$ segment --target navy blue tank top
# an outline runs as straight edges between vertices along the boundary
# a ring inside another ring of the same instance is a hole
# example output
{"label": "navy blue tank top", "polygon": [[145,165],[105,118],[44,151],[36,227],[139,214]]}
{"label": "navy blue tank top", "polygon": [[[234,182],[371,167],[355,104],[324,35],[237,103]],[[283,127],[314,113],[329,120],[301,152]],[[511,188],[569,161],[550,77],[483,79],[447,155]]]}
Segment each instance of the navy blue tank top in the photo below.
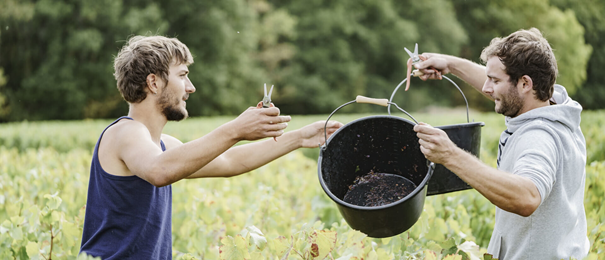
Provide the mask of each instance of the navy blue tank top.
{"label": "navy blue tank top", "polygon": [[[92,159],[81,248],[81,252],[104,259],[172,259],[171,232],[171,214],[172,194],[171,185],[164,186],[159,188],[136,176],[117,176],[108,173],[101,167],[98,156],[98,147],[104,132],[115,123],[122,119],[134,120],[129,117],[120,117],[106,128],[101,135],[95,147]],[[162,151],[165,151],[165,143],[161,142]]]}

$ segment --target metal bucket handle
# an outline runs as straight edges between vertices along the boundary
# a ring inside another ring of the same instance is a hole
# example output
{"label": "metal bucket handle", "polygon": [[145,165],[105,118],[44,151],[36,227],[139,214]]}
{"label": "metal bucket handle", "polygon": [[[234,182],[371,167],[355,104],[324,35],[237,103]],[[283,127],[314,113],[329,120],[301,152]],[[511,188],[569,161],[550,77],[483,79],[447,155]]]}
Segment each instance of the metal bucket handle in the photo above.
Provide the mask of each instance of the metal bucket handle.
{"label": "metal bucket handle", "polygon": [[364,96],[358,95],[355,100],[350,101],[340,106],[333,111],[328,117],[324,126],[324,130],[325,142],[323,150],[327,145],[327,125],[331,117],[339,110],[345,106],[346,106],[353,103],[361,103],[374,104],[384,106],[388,106],[390,109],[390,105],[393,105],[401,111],[407,115],[418,125],[418,121],[410,114],[406,111],[399,107],[396,103],[390,102],[390,101],[386,99],[382,99],[370,98]]}
{"label": "metal bucket handle", "polygon": [[[462,95],[464,99],[466,104],[467,122],[468,123],[470,123],[469,116],[469,107],[468,102],[463,92],[457,84],[452,80],[446,76],[441,76],[446,79],[454,85],[459,91]],[[407,78],[406,78],[395,88],[389,100],[388,101],[389,103],[387,107],[388,113],[390,115],[391,115],[390,106],[391,103],[395,94],[400,87],[404,83],[407,81]]]}

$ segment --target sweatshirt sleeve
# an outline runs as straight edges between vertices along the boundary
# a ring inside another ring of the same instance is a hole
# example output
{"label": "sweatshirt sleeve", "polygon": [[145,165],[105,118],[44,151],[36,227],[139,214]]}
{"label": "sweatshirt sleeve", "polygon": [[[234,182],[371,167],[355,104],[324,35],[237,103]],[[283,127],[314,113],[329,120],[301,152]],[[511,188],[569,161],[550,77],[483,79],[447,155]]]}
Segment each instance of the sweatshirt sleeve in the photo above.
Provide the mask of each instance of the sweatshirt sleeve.
{"label": "sweatshirt sleeve", "polygon": [[513,172],[515,174],[529,178],[536,186],[541,196],[541,203],[548,197],[556,181],[556,170],[558,163],[558,150],[557,143],[552,130],[544,126],[538,126],[525,130],[517,144],[515,151],[518,155],[514,165]]}

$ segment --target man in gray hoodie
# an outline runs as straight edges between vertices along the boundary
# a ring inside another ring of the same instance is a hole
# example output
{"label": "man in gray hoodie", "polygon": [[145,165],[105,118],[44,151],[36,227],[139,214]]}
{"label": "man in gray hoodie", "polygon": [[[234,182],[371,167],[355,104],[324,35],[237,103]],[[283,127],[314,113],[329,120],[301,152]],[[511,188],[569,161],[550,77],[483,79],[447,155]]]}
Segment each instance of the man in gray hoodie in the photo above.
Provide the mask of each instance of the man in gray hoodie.
{"label": "man in gray hoodie", "polygon": [[504,38],[495,38],[483,51],[480,58],[487,64],[483,66],[464,59],[447,55],[424,53],[426,60],[415,65],[423,73],[422,80],[439,79],[441,74],[452,73],[466,82],[495,102],[495,111],[505,116],[506,130],[501,134],[496,169],[486,165],[469,153],[457,147],[442,130],[421,123],[414,128],[420,140],[421,150],[430,161],[444,165],[488,199],[496,206],[496,219],[493,233],[488,248],[488,253],[499,259],[581,259],[587,255],[589,248],[585,211],[583,203],[585,184],[586,143],[580,128],[581,105],[569,97],[564,87],[556,84],[557,68],[556,60],[548,42],[536,28],[515,32]]}

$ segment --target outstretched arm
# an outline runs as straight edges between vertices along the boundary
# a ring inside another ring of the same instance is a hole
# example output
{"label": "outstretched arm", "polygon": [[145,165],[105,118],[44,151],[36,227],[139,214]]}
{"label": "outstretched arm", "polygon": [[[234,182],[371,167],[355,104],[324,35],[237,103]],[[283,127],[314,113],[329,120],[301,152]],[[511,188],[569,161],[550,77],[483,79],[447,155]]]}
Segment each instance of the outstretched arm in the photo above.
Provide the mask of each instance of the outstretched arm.
{"label": "outstretched arm", "polygon": [[[264,109],[250,108],[242,113],[239,117],[221,126],[203,137],[184,144],[174,138],[165,138],[167,150],[163,152],[158,146],[159,140],[153,141],[147,127],[141,123],[136,121],[124,120],[108,129],[100,148],[107,147],[107,155],[100,154],[104,158],[111,158],[113,154],[116,159],[114,165],[122,165],[112,171],[119,172],[126,176],[134,174],[155,186],[165,186],[188,177],[208,164],[235,144],[242,140],[256,140],[264,138],[281,136],[287,125],[282,123],[290,121],[290,116],[279,116],[279,108],[268,108]],[[108,165],[112,165],[111,161]]]}
{"label": "outstretched arm", "polygon": [[430,53],[423,53],[422,55],[427,59],[414,65],[419,70],[425,74],[419,77],[423,80],[432,79],[440,79],[438,74],[433,68],[440,71],[443,74],[451,73],[469,84],[478,91],[491,100],[493,100],[490,96],[483,93],[482,89],[484,84],[487,79],[485,66],[480,65],[469,60],[449,55]]}
{"label": "outstretched arm", "polygon": [[[277,142],[272,139],[242,145],[231,148],[204,167],[188,178],[216,177],[229,177],[248,172],[268,163],[296,149],[303,147],[308,148],[317,147],[325,142],[324,133],[324,127],[325,121],[318,121],[295,131],[287,132],[277,139]],[[335,121],[329,121],[327,128],[328,137],[343,125]]]}
{"label": "outstretched arm", "polygon": [[494,204],[504,210],[523,216],[529,216],[537,209],[541,202],[541,196],[535,184],[529,178],[498,170],[487,165],[482,162],[476,157],[459,148],[450,140],[445,132],[440,129],[434,128],[424,123],[420,123],[414,127],[420,140],[421,150],[427,159],[435,163],[442,164],[479,192]]}

